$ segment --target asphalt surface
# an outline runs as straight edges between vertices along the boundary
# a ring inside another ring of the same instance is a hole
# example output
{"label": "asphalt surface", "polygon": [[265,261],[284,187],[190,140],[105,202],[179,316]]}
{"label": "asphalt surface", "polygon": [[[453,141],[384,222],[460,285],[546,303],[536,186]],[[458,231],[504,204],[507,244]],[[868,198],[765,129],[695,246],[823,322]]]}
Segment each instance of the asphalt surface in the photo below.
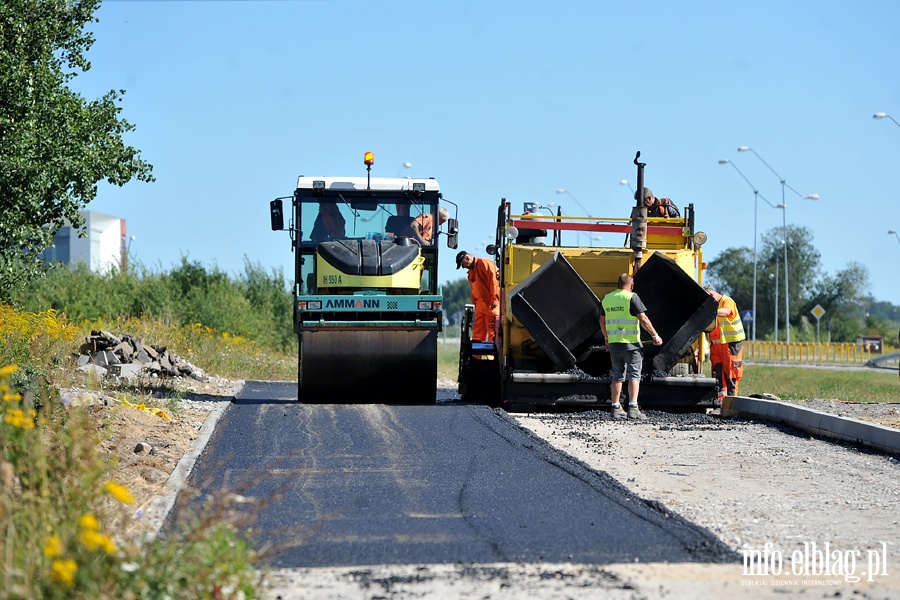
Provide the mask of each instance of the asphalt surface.
{"label": "asphalt surface", "polygon": [[709,532],[680,518],[659,505],[639,499],[605,473],[595,472],[518,427],[504,412],[479,405],[445,403],[434,405],[304,405],[297,402],[294,383],[248,382],[222,416],[189,481],[196,495],[188,506],[173,509],[165,528],[170,531],[211,498],[231,496],[241,501],[232,506],[250,520],[244,527],[258,549],[267,549],[272,567],[304,567],[388,564],[520,562],[565,562],[597,564],[631,562],[731,562],[739,559]]}

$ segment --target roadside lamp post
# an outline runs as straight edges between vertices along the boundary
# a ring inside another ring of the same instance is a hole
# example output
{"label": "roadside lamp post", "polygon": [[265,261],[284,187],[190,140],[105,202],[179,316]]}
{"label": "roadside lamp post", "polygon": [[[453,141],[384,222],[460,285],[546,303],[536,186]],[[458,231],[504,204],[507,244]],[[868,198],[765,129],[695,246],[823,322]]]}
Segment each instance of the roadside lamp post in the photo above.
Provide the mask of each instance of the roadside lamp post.
{"label": "roadside lamp post", "polygon": [[753,315],[752,342],[756,341],[757,302],[757,277],[758,267],[757,244],[758,239],[757,232],[758,210],[758,199],[762,198],[772,209],[777,207],[766,199],[735,164],[728,159],[721,159],[717,162],[721,165],[726,164],[730,164],[747,183],[753,191],[754,195],[754,225],[753,234],[754,238],[753,255],[754,259],[753,270],[753,298],[752,307]]}
{"label": "roadside lamp post", "polygon": [[888,233],[888,235],[894,235],[897,239],[898,243],[900,243],[900,236],[896,230],[890,230],[886,233]]}
{"label": "roadside lamp post", "polygon": [[777,299],[778,294],[777,271],[777,255],[776,258],[776,272],[768,274],[770,279],[775,278],[775,301],[774,305],[775,309],[774,326],[774,342],[777,343],[778,339],[778,297]]}
{"label": "roadside lamp post", "polygon": [[778,302],[779,286],[779,255],[777,251],[775,254],[776,262],[776,268],[774,273],[769,273],[769,279],[774,278],[775,282],[774,307],[774,342],[778,343],[778,308],[779,300]]}
{"label": "roadside lamp post", "polygon": [[873,115],[874,120],[875,119],[882,119],[887,118],[889,119],[899,126],[900,126],[900,122],[899,122],[893,117],[891,115],[884,112],[878,112]]}
{"label": "roadside lamp post", "polygon": [[785,240],[784,247],[784,264],[785,274],[784,278],[785,300],[785,341],[790,344],[789,309],[789,273],[787,249],[786,210],[785,188],[790,189],[799,197],[803,199],[818,200],[820,195],[816,194],[803,195],[794,188],[787,184],[785,179],[774,170],[755,150],[748,146],[740,146],[737,150],[740,152],[750,151],[774,174],[778,177],[782,187],[782,203],[778,207],[783,209],[783,224]]}
{"label": "roadside lamp post", "polygon": [[621,179],[618,184],[622,185],[627,186],[630,191],[634,194],[634,190],[631,185],[627,179]]}

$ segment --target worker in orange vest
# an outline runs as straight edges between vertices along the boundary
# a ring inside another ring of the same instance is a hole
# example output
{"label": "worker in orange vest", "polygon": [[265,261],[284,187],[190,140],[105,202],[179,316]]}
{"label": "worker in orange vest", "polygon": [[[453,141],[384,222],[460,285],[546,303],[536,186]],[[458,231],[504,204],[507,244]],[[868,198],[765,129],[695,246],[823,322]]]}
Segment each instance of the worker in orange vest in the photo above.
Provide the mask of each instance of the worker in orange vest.
{"label": "worker in orange vest", "polygon": [[738,395],[738,385],[742,375],[743,343],[745,336],[741,320],[734,300],[728,296],[718,293],[711,285],[705,285],[704,289],[718,304],[716,326],[709,334],[710,344],[710,358],[713,375],[717,382],[718,398],[722,399],[725,395],[734,396]]}
{"label": "worker in orange vest", "polygon": [[472,302],[475,308],[472,338],[474,340],[490,342],[494,340],[496,320],[499,316],[499,283],[496,266],[492,260],[485,258],[478,258],[464,251],[460,251],[456,257],[457,269],[464,268],[468,270],[468,278],[472,292]]}
{"label": "worker in orange vest", "polygon": [[[654,217],[677,218],[681,216],[678,207],[668,197],[658,198],[654,196],[650,188],[644,187],[642,200],[644,205],[648,211],[647,217]],[[635,192],[635,199],[638,199],[638,192]]]}

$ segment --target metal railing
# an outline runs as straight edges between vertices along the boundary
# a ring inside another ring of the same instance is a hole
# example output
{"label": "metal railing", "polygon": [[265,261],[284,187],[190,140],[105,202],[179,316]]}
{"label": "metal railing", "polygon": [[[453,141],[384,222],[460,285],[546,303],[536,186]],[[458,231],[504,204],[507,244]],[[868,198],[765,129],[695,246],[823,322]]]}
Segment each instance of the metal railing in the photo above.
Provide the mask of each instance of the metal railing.
{"label": "metal railing", "polygon": [[793,342],[779,342],[759,341],[753,342],[748,339],[745,343],[744,358],[749,360],[822,363],[865,364],[872,358],[872,353],[868,345],[851,342],[839,343]]}

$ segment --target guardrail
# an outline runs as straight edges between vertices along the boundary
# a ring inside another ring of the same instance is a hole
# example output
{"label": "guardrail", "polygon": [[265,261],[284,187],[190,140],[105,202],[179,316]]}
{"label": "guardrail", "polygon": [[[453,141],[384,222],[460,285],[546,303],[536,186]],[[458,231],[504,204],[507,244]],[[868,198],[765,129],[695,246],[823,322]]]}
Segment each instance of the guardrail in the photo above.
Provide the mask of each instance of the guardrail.
{"label": "guardrail", "polygon": [[842,343],[786,342],[750,341],[745,341],[744,358],[750,360],[762,360],[821,363],[863,364],[872,359],[872,353],[868,345],[851,342]]}

